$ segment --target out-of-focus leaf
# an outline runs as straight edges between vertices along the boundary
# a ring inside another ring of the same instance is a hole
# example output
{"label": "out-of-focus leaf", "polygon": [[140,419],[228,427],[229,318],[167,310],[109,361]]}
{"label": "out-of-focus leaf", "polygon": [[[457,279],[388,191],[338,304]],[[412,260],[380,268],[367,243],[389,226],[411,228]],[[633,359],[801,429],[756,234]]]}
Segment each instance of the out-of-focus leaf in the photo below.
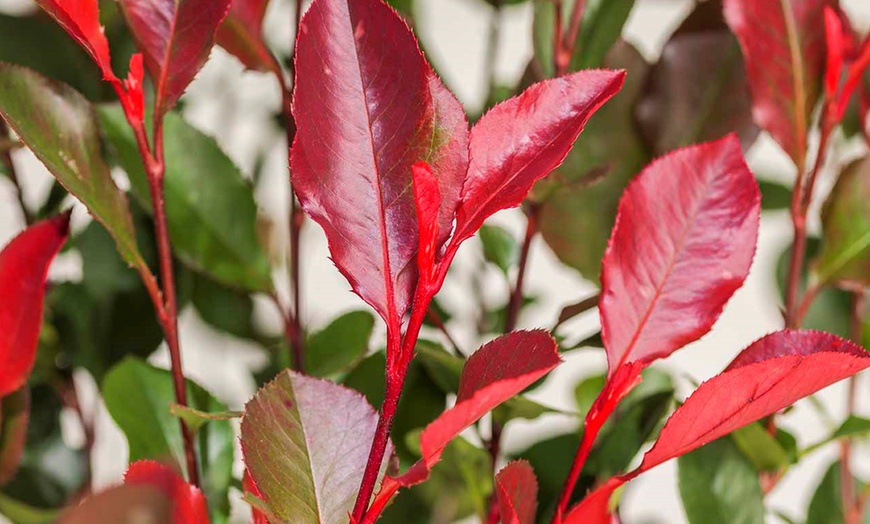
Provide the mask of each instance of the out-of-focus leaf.
{"label": "out-of-focus leaf", "polygon": [[141,460],[130,464],[124,476],[124,485],[150,486],[158,489],[172,501],[172,520],[177,523],[194,524],[210,524],[206,502],[202,492],[199,488],[188,483],[172,468],[164,464],[148,460]]}
{"label": "out-of-focus leaf", "polygon": [[539,403],[521,395],[516,395],[500,406],[496,407],[493,411],[492,415],[495,421],[503,426],[513,419],[518,419],[533,420],[549,413],[558,413],[558,411],[552,408]]}
{"label": "out-of-focus leaf", "polygon": [[[107,409],[112,417],[127,437],[130,461],[148,459],[166,462],[182,472],[185,465],[184,450],[179,421],[170,411],[170,405],[175,400],[171,376],[168,371],[155,368],[140,360],[127,357],[107,373],[103,381],[102,391]],[[199,431],[197,440],[200,465],[203,481],[203,489],[207,497],[213,523],[226,522],[229,505],[227,494],[232,481],[232,467],[234,448],[233,430],[228,420],[212,422]],[[191,381],[187,381],[188,399],[191,407],[204,412],[218,412],[227,411],[227,407],[212,396],[204,389]]]}
{"label": "out-of-focus leaf", "polygon": [[806,524],[845,524],[841,491],[841,471],[840,462],[836,461],[828,468],[820,481],[808,506]]}
{"label": "out-of-focus leaf", "polygon": [[[174,112],[166,115],[164,135],[166,168],[165,189],[169,230],[176,253],[185,263],[227,285],[254,291],[267,291],[272,288],[269,261],[256,235],[256,207],[251,186],[214,140],[186,123]],[[106,107],[100,109],[101,121],[105,134],[130,180],[133,192],[147,210],[151,209],[147,178],[132,133],[119,107]]]}
{"label": "out-of-focus leaf", "polygon": [[57,521],[58,515],[57,510],[43,509],[34,507],[18,501],[5,495],[0,492],[0,514],[9,519],[15,524],[52,524]]}
{"label": "out-of-focus leaf", "polygon": [[853,415],[848,417],[836,431],[820,441],[809,446],[801,452],[803,456],[841,438],[866,438],[870,433],[870,419]]}
{"label": "out-of-focus leaf", "polygon": [[[543,439],[533,444],[528,448],[516,454],[514,458],[521,458],[528,461],[534,469],[537,475],[539,488],[538,497],[538,522],[543,523],[548,522],[571,466],[570,461],[564,458],[574,455],[580,442],[580,434],[572,433]],[[586,491],[591,484],[588,477],[581,477],[575,492],[578,496]]]}
{"label": "out-of-focus leaf", "polygon": [[[415,359],[410,364],[406,378],[404,390],[399,402],[391,434],[397,455],[402,463],[410,465],[419,457],[419,453],[414,454],[407,444],[409,434],[426,426],[445,410],[446,402],[446,394],[433,379],[421,363],[421,359]],[[385,392],[384,371],[387,358],[382,350],[363,359],[344,379],[342,383],[364,394],[369,403],[374,406],[382,405]]]}
{"label": "out-of-focus leaf", "polygon": [[791,202],[791,188],[779,183],[768,180],[759,180],[758,182],[762,197],[762,211],[771,211],[786,210],[790,208]]}
{"label": "out-of-focus leaf", "polygon": [[70,212],[57,217],[34,224],[12,239],[0,252],[0,351],[0,399],[22,387],[26,382],[33,368],[43,319],[43,310],[47,276],[51,264],[68,237]]}
{"label": "out-of-focus leaf", "polygon": [[620,202],[618,216],[602,265],[602,291],[600,305],[602,332],[611,377],[626,363],[651,361],[666,356],[709,332],[727,302],[747,277],[756,247],[760,216],[760,196],[757,184],[745,161],[736,135],[730,135],[722,140],[684,148],[660,158],[644,170],[627,189]]}
{"label": "out-of-focus leaf", "polygon": [[346,522],[348,512],[352,508],[366,464],[369,446],[358,444],[372,442],[378,415],[359,393],[331,382],[286,371],[261,389],[246,406],[242,424],[242,448],[246,466],[268,506],[279,518],[302,524],[336,524]]}
{"label": "out-of-focus leaf", "polygon": [[106,490],[90,497],[80,504],[69,508],[60,515],[58,524],[90,524],[94,522],[114,522],[121,523],[144,522],[160,522],[165,523],[174,522],[173,501],[155,486],[127,485],[121,485]]}
{"label": "out-of-focus leaf", "polygon": [[[536,185],[532,197],[543,203],[540,218],[540,228],[544,239],[563,263],[579,271],[588,280],[598,282],[602,259],[615,218],[619,199],[628,183],[650,159],[634,122],[634,106],[644,87],[648,66],[642,56],[629,44],[621,42],[608,55],[605,65],[612,68],[626,69],[628,73],[624,88],[591,118],[582,135],[562,165],[552,174]],[[597,169],[607,169],[608,173],[602,181],[590,186],[575,183]]]}
{"label": "out-of-focus leaf", "polygon": [[814,272],[819,281],[847,283],[860,287],[870,285],[870,156],[848,166],[840,175],[826,203],[822,214],[823,226],[823,234],[821,250],[814,264]]}
{"label": "out-of-focus leaf", "polygon": [[[585,0],[585,10],[570,64],[570,70],[575,70],[602,67],[607,54],[619,39],[623,29],[636,0]],[[553,50],[555,15],[554,3],[548,0],[536,0],[533,27],[533,37],[535,57],[545,77],[552,77],[554,73],[554,59]],[[567,31],[575,0],[562,1],[564,31]]]}
{"label": "out-of-focus leaf", "polygon": [[253,300],[250,295],[223,285],[206,276],[195,274],[193,280],[192,303],[203,320],[210,325],[221,331],[240,338],[257,339],[257,333],[254,323],[254,307]]}
{"label": "out-of-focus leaf", "polygon": [[479,235],[483,248],[483,253],[486,260],[500,269],[506,276],[518,256],[517,243],[513,236],[503,228],[495,225],[490,225],[484,224],[479,231]]}
{"label": "out-of-focus leaf", "polygon": [[51,81],[23,67],[0,63],[0,114],[62,185],[88,207],[92,215],[104,225],[115,241],[123,259],[147,278],[153,279],[137,247],[135,230],[125,195],[118,189],[102,156],[96,117],[90,104],[84,97],[65,85]]}
{"label": "out-of-focus leaf", "polygon": [[537,481],[533,469],[527,461],[514,461],[505,466],[495,477],[500,516],[503,523],[510,524],[534,524],[537,506]]}
{"label": "out-of-focus leaf", "polygon": [[15,476],[24,453],[30,410],[30,390],[26,386],[0,399],[0,486],[2,486]]}
{"label": "out-of-focus leaf", "polygon": [[176,403],[171,403],[169,409],[170,413],[182,419],[194,434],[198,432],[200,428],[211,421],[226,420],[230,420],[241,417],[244,413],[237,411],[207,412],[180,405]]}
{"label": "out-of-focus leaf", "polygon": [[754,423],[743,427],[732,433],[731,437],[744,456],[752,463],[757,470],[777,471],[787,466],[794,459],[774,435],[771,435],[761,423]]}
{"label": "out-of-focus leaf", "polygon": [[305,356],[306,363],[305,368],[306,372],[314,376],[327,377],[346,370],[361,360],[367,352],[375,321],[374,317],[366,311],[354,311],[342,315],[334,320],[328,325],[308,338]]}
{"label": "out-of-focus leaf", "polygon": [[738,42],[728,29],[722,18],[722,0],[713,0],[698,4],[693,12],[664,46],[659,62],[652,69],[647,90],[638,107],[638,118],[648,143],[655,154],[663,154],[682,146],[720,138],[731,132],[737,132],[744,150],[751,146],[758,133],[758,128],[754,125],[744,63]]}
{"label": "out-of-focus leaf", "polygon": [[692,524],[756,524],[764,521],[765,514],[763,496],[756,469],[729,437],[723,437],[678,458],[678,473],[680,493],[688,520]]}
{"label": "out-of-focus leaf", "polygon": [[216,36],[216,43],[235,56],[249,69],[259,71],[269,71],[279,74],[283,74],[277,61],[268,48],[262,34],[262,24],[270,0],[234,0],[231,4],[229,13],[218,28]]}
{"label": "out-of-focus leaf", "polygon": [[120,5],[129,27],[144,55],[145,65],[155,86],[155,110],[161,116],[173,106],[205,62],[214,43],[216,30],[229,11],[231,0],[181,0],[170,2],[155,2],[144,0],[120,0]]}
{"label": "out-of-focus leaf", "polygon": [[746,0],[723,0],[725,17],[729,26],[740,42],[744,57],[752,96],[754,118],[758,125],[769,132],[799,166],[804,167],[812,113],[820,93],[825,62],[825,42],[824,7],[837,4],[832,0],[806,0],[785,2]]}

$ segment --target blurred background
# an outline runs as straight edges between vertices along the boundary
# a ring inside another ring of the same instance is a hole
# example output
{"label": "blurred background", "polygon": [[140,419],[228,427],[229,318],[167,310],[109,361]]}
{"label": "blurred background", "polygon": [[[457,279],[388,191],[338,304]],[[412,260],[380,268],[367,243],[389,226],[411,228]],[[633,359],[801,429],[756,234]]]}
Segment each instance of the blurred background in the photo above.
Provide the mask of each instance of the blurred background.
{"label": "blurred background", "polygon": [[[281,103],[278,87],[270,75],[246,71],[237,60],[216,46],[208,63],[190,87],[184,100],[184,116],[197,128],[213,137],[248,177],[258,176],[256,191],[263,232],[274,258],[282,262],[287,246],[287,177],[285,139],[275,120]],[[532,55],[533,0],[505,6],[498,11],[482,0],[415,0],[415,29],[431,62],[471,115],[479,113],[486,102],[491,66],[499,83],[515,85]],[[783,326],[774,274],[777,259],[791,240],[791,225],[786,211],[764,212],[758,250],[749,280],[735,295],[711,333],[658,365],[676,376],[683,396],[695,385],[717,373],[749,342]],[[265,356],[254,344],[212,329],[191,306],[181,313],[181,339],[186,373],[234,409],[240,409],[256,389],[251,373],[265,365]],[[328,259],[327,245],[320,229],[308,221],[302,232],[303,323],[310,327],[322,326],[341,312],[365,307]],[[596,287],[559,262],[545,242],[538,238],[532,246],[526,289],[537,300],[522,313],[520,327],[549,327],[564,306],[595,293]],[[639,477],[625,491],[622,516],[627,524],[685,522],[678,494],[674,461]],[[669,36],[695,5],[692,0],[638,0],[622,34],[650,61],[656,60]],[[466,353],[478,347],[469,275],[483,257],[476,238],[465,245],[440,297],[453,314],[449,328]],[[580,378],[605,370],[605,360],[602,352],[581,349],[565,354],[565,361],[531,397],[542,404],[567,411],[575,410],[573,387]],[[788,515],[803,516],[813,491],[838,448],[832,446],[806,458],[783,479],[767,499],[770,506]],[[117,483],[126,466],[126,442],[101,403],[95,400],[84,407],[97,416],[94,488]],[[517,421],[510,425],[504,445],[507,452],[522,450],[531,442],[578,427],[576,416],[549,414],[533,422]],[[746,155],[758,177],[792,184],[793,164],[764,133]],[[45,200],[53,179],[27,150],[14,151],[25,202],[35,207]],[[273,0],[267,13],[264,31],[273,50],[286,57],[294,23],[292,1]],[[826,436],[828,429],[807,401],[801,403],[780,421],[805,445]],[[25,226],[12,185],[0,176],[0,246]],[[504,276],[492,268],[477,289],[485,303],[502,304],[510,289]],[[51,273],[53,281],[75,281],[83,276],[79,254],[69,251],[61,257]],[[860,34],[870,30],[870,0],[841,0]],[[281,319],[265,296],[255,300],[255,321],[268,331],[280,331]],[[836,385],[818,395],[836,418],[843,419],[846,388]],[[519,209],[498,214],[494,221],[521,239],[525,222]],[[571,321],[564,332],[579,338],[594,332],[598,321],[594,312]],[[25,14],[36,10],[29,0],[0,0],[0,14]],[[870,449],[858,444],[855,451],[857,476],[870,477]],[[72,444],[84,439],[70,412],[63,435]],[[75,374],[77,385],[95,399],[96,386],[87,371]],[[867,376],[861,379],[858,413],[870,414]],[[500,26],[498,53],[491,57],[487,42],[496,15]],[[75,205],[74,228],[81,231],[90,220],[83,206]],[[282,297],[287,297],[285,269],[278,267],[275,279]],[[160,348],[149,360],[157,365],[169,365],[165,348]],[[811,216],[810,231],[818,230],[818,199]],[[821,178],[820,198],[830,189],[830,177]],[[246,507],[237,503],[237,514],[244,523]],[[383,333],[379,326],[372,341],[375,345]],[[0,30],[0,48],[7,44]]]}

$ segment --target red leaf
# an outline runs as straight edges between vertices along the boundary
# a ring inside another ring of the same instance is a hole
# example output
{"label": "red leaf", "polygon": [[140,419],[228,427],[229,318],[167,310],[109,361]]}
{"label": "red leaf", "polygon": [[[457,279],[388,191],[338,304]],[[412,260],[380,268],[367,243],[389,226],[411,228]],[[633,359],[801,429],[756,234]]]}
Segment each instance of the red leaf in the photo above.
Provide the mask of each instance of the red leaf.
{"label": "red leaf", "polygon": [[624,363],[635,361],[649,362],[667,355],[708,332],[731,296],[744,283],[755,251],[760,215],[760,196],[757,183],[745,163],[738,139],[732,135],[721,140],[678,150],[656,161],[644,170],[627,188],[620,202],[617,219],[602,265],[602,292],[600,310],[603,340],[607,351],[611,376]]}
{"label": "red leaf", "polygon": [[0,342],[0,398],[20,388],[26,381],[34,365],[40,329],[42,325],[45,284],[50,264],[68,237],[70,212],[57,217],[34,224],[11,241],[0,253]]}
{"label": "red leaf", "polygon": [[537,500],[538,484],[532,467],[526,460],[512,461],[500,471],[495,477],[500,516],[502,524],[534,524],[537,506]]}
{"label": "red leaf", "polygon": [[[252,494],[261,500],[264,498],[262,492],[261,492],[251,476],[250,472],[246,469],[244,473],[242,481],[243,491]],[[252,524],[269,524],[267,517],[263,513],[252,507]]]}
{"label": "red leaf", "polygon": [[870,353],[853,343],[833,335],[812,331],[783,330],[759,339],[747,348],[719,375],[702,384],[667,421],[655,445],[646,453],[640,466],[631,473],[611,479],[606,485],[583,500],[565,519],[565,524],[605,522],[601,511],[607,507],[602,502],[619,486],[659,464],[687,453],[737,429],[774,413],[832,384],[870,367]]}
{"label": "red leaf", "polygon": [[161,490],[173,502],[173,524],[208,524],[209,520],[205,498],[199,489],[189,484],[171,468],[155,461],[143,460],[132,463],[125,474],[125,484],[152,486]]}
{"label": "red leaf", "polygon": [[849,36],[845,34],[840,16],[833,8],[826,5],[824,9],[827,52],[827,56],[825,76],[825,84],[826,96],[832,98],[836,95],[838,88],[846,54],[849,50]]}
{"label": "red leaf", "polygon": [[609,480],[587,496],[564,517],[561,524],[618,524],[619,521],[611,514],[610,499],[614,492],[625,483],[620,477],[616,477]]}
{"label": "red leaf", "polygon": [[272,71],[280,74],[281,70],[276,60],[268,48],[262,36],[262,23],[270,0],[233,0],[228,14],[218,29],[216,36],[216,43],[235,56],[249,69],[259,71]]}
{"label": "red leaf", "polygon": [[302,20],[296,53],[296,79],[293,108],[298,130],[292,149],[292,172],[294,187],[304,209],[325,230],[334,262],[357,294],[376,309],[389,325],[395,326],[409,307],[417,275],[418,226],[413,192],[408,190],[412,182],[412,164],[426,159],[438,180],[443,206],[439,218],[439,243],[449,234],[455,204],[464,171],[458,172],[467,160],[467,150],[463,148],[465,128],[461,107],[431,72],[404,20],[379,0],[315,0]]}
{"label": "red leaf", "polygon": [[418,268],[421,279],[425,284],[431,283],[435,276],[435,251],[439,233],[438,215],[441,204],[441,197],[437,181],[434,176],[429,165],[423,161],[412,166],[414,192],[419,230]]}
{"label": "red leaf", "polygon": [[125,113],[138,122],[142,122],[144,118],[144,96],[143,85],[144,77],[143,56],[140,52],[131,56],[127,78],[123,82],[124,90],[120,94],[121,102],[125,109]]}
{"label": "red leaf", "polygon": [[424,481],[428,478],[430,469],[438,462],[445,447],[459,434],[493,408],[517,394],[561,363],[555,340],[544,330],[513,332],[498,338],[483,346],[468,359],[462,373],[456,404],[443,413],[423,430],[420,439],[422,459],[412,466],[405,474],[398,477],[386,477],[363,522],[368,523],[374,522],[391,497],[401,487],[409,487]]}
{"label": "red leaf", "polygon": [[726,20],[740,42],[746,62],[753,102],[753,113],[757,124],[769,132],[799,166],[804,166],[807,149],[807,137],[812,113],[819,95],[826,60],[825,41],[824,6],[835,6],[837,0],[797,0],[785,1],[725,0],[724,9]]}
{"label": "red leaf", "polygon": [[457,215],[456,231],[452,244],[457,245],[474,234],[487,218],[498,211],[519,205],[529,192],[534,183],[548,174],[562,163],[588,120],[596,110],[620,90],[626,73],[601,70],[588,70],[535,84],[518,96],[498,105],[482,117],[472,130],[470,136],[470,162]]}
{"label": "red leaf", "polygon": [[108,42],[99,21],[99,13],[98,0],[36,0],[37,4],[61,25],[90,55],[99,67],[106,81],[116,81],[117,79],[111,68],[110,56]]}
{"label": "red leaf", "polygon": [[162,115],[172,107],[205,62],[213,45],[217,28],[228,13],[231,0],[119,0],[120,5],[139,49],[143,52],[145,65],[155,85],[155,113]]}

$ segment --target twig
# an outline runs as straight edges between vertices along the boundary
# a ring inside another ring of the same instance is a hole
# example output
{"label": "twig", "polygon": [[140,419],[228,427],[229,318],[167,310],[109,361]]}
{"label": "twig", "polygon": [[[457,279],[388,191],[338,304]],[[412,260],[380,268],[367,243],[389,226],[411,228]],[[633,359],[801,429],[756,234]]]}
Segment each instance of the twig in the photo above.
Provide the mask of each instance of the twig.
{"label": "twig", "polygon": [[[840,469],[841,499],[845,524],[860,524],[864,500],[856,495],[855,482],[851,470],[851,452],[852,438],[844,438],[840,444]],[[860,289],[853,292],[850,320],[850,338],[860,345],[862,334],[863,321],[866,304],[864,290]],[[855,413],[857,392],[857,376],[851,376],[848,381],[847,404],[847,418]]]}
{"label": "twig", "polygon": [[454,351],[456,353],[462,354],[458,344],[451,335],[437,311],[430,309],[427,313],[427,319],[443,334]]}

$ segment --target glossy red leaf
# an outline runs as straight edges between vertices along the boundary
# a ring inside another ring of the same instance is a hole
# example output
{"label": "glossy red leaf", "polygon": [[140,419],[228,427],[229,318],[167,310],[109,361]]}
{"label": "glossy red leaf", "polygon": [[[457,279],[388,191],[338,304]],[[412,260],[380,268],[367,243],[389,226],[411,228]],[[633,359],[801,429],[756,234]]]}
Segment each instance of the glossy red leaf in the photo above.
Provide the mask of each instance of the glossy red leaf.
{"label": "glossy red leaf", "polygon": [[721,140],[678,150],[652,163],[627,188],[620,202],[616,223],[602,263],[602,291],[600,305],[602,332],[611,376],[624,363],[635,361],[649,362],[667,355],[708,332],[731,296],[744,283],[755,251],[760,217],[760,193],[754,177],[747,167],[737,137],[730,135]]}
{"label": "glossy red leaf", "polygon": [[532,467],[526,460],[512,461],[500,471],[495,478],[497,499],[499,506],[501,524],[534,524],[537,506],[538,483]]}
{"label": "glossy red leaf", "polygon": [[163,114],[173,106],[205,62],[213,45],[217,28],[228,13],[231,0],[118,0],[139,49],[143,52],[145,65],[154,83],[156,96],[155,109],[158,114]]}
{"label": "glossy red leaf", "polygon": [[430,70],[404,20],[379,0],[315,0],[303,18],[296,50],[296,79],[293,108],[298,131],[292,149],[291,170],[295,189],[303,208],[325,230],[333,260],[356,292],[393,326],[409,308],[417,274],[418,230],[411,165],[426,159],[438,180],[442,201],[437,248],[449,233],[464,171],[459,171],[468,159],[464,143],[465,125],[460,106]]}
{"label": "glossy red leaf", "polygon": [[640,466],[629,474],[614,478],[581,502],[563,521],[567,524],[606,522],[606,501],[616,488],[644,472],[668,460],[678,457],[744,426],[777,412],[830,385],[870,367],[870,353],[851,342],[830,334],[812,331],[783,330],[761,338],[742,351],[722,373],[703,383],[667,421],[655,445],[646,453]]}
{"label": "glossy red leaf", "polygon": [[70,212],[57,217],[36,223],[14,238],[0,253],[0,342],[0,398],[13,392],[25,384],[34,364],[40,330],[42,325],[46,278],[51,263],[67,239],[69,228]]}
{"label": "glossy red leaf", "polygon": [[824,6],[836,6],[836,0],[798,0],[784,1],[724,0],[726,21],[740,42],[746,62],[753,102],[753,113],[757,124],[769,132],[800,167],[804,165],[807,152],[807,139],[811,121],[811,115],[819,96],[826,60]]}
{"label": "glossy red leaf", "polygon": [[415,464],[404,474],[398,477],[386,477],[363,522],[372,523],[400,487],[409,487],[426,480],[432,467],[438,462],[446,446],[464,430],[492,409],[520,392],[553,369],[561,362],[555,341],[545,330],[517,331],[500,337],[483,346],[467,360],[462,372],[456,404],[443,413],[423,430],[420,440],[422,459]]}
{"label": "glossy red leaf", "polygon": [[498,105],[481,118],[470,133],[470,162],[457,215],[456,231],[452,243],[456,245],[473,235],[483,224],[486,219],[498,211],[519,205],[529,192],[534,183],[548,174],[562,163],[588,120],[601,106],[621,89],[625,76],[623,71],[588,70],[534,84],[521,94]]}
{"label": "glossy red leaf", "polygon": [[437,243],[439,232],[438,215],[441,204],[441,197],[437,182],[429,165],[423,161],[412,166],[414,198],[415,198],[419,231],[418,265],[421,281],[427,284],[433,281],[435,274],[435,262]]}
{"label": "glossy red leaf", "polygon": [[135,486],[139,485],[156,487],[172,501],[173,524],[208,524],[209,520],[205,498],[200,490],[187,482],[174,470],[168,466],[154,461],[144,460],[132,463],[125,474],[124,484]]}
{"label": "glossy red leaf", "polygon": [[216,43],[235,56],[249,69],[259,71],[272,71],[280,74],[281,70],[279,65],[267,46],[262,35],[262,24],[270,0],[232,0],[230,10],[226,17],[219,27],[216,36]]}

